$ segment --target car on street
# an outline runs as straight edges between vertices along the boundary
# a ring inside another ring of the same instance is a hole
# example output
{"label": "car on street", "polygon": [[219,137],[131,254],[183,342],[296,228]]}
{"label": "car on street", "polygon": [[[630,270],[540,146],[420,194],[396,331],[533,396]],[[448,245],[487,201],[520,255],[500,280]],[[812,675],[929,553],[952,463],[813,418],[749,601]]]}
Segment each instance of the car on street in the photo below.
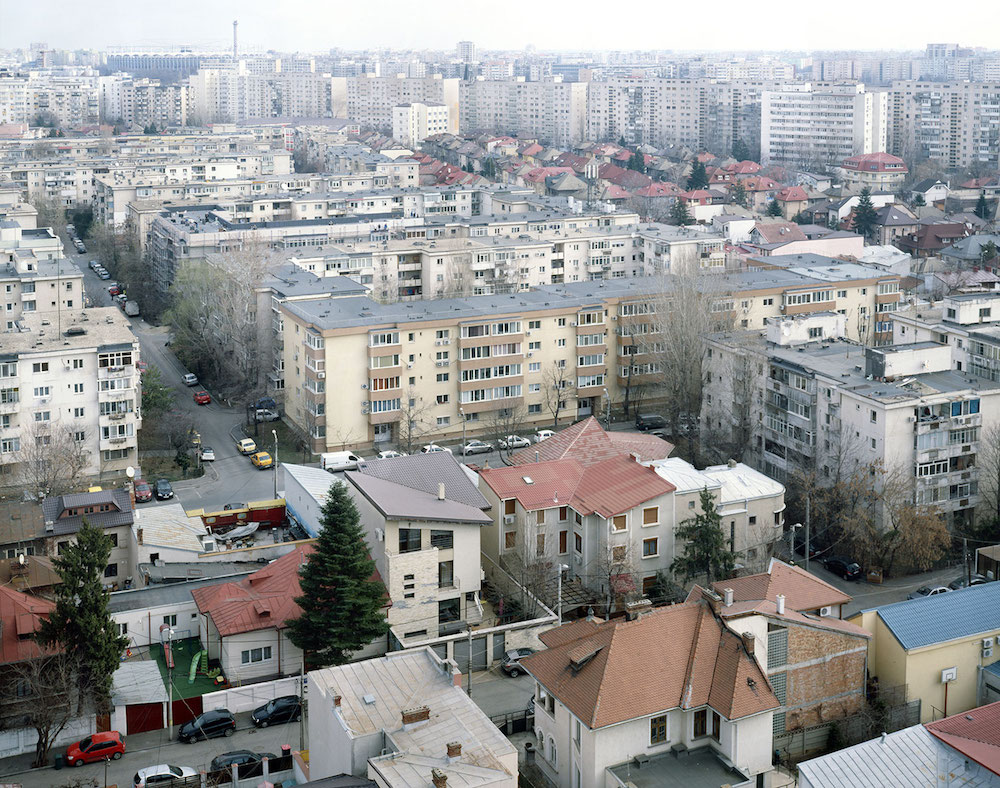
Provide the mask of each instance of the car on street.
{"label": "car on street", "polygon": [[472,455],[482,453],[489,453],[494,451],[493,445],[480,440],[474,439],[465,444],[462,450],[463,455]]}
{"label": "car on street", "polygon": [[256,442],[249,438],[244,438],[240,439],[237,439],[236,444],[238,449],[242,454],[247,455],[254,454],[257,450]]}
{"label": "car on street", "polygon": [[536,432],[533,437],[534,442],[537,443],[541,442],[553,436],[556,433],[552,430],[543,429]]}
{"label": "car on street", "polygon": [[193,399],[196,404],[201,405],[205,405],[210,404],[211,398],[208,392],[204,390],[199,390],[193,394]]}
{"label": "car on street", "polygon": [[452,450],[446,447],[444,447],[431,443],[433,444],[428,444],[421,447],[421,453],[432,453],[443,452],[452,453]]}
{"label": "car on street", "polygon": [[90,260],[88,264],[91,270],[95,270],[100,267],[100,263],[96,260]]}
{"label": "car on street", "polygon": [[81,242],[76,245],[76,247],[79,255],[80,254],[84,254],[86,253],[86,249],[85,245]]}
{"label": "car on street", "polygon": [[960,576],[949,583],[949,588],[956,590],[989,582],[986,577],[977,573],[971,575],[971,579],[965,575]]}
{"label": "car on street", "polygon": [[251,720],[256,727],[265,728],[271,725],[297,721],[301,715],[301,702],[299,697],[295,695],[289,695],[276,698],[255,709],[251,713]]}
{"label": "car on street", "polygon": [[635,426],[638,431],[647,431],[655,429],[664,429],[668,426],[666,419],[657,414],[645,413],[647,414],[637,414],[635,420]]}
{"label": "car on street", "polygon": [[97,271],[98,278],[102,280],[110,280],[110,273],[102,268],[101,270]]}
{"label": "car on street", "polygon": [[526,672],[520,662],[521,659],[535,653],[534,649],[528,648],[519,648],[506,651],[499,668],[507,675],[515,678]]}
{"label": "car on street", "polygon": [[199,772],[189,766],[178,766],[166,764],[146,767],[138,771],[133,778],[133,788],[139,788],[166,785],[175,780],[197,777]]}
{"label": "car on street", "polygon": [[199,739],[206,739],[227,736],[232,736],[236,728],[235,716],[227,709],[215,709],[200,714],[180,727],[178,738],[182,743],[189,743]]}
{"label": "car on street", "polygon": [[407,456],[405,452],[402,452],[394,450],[384,450],[379,452],[376,456],[377,459],[388,459],[400,457]]}
{"label": "car on street", "polygon": [[950,592],[952,589],[945,586],[922,586],[906,596],[908,600],[918,599]]}
{"label": "car on street", "polygon": [[192,373],[185,373],[182,377],[182,381],[185,385],[190,387],[198,385],[198,380],[197,376]]}
{"label": "car on street", "polygon": [[273,464],[272,456],[267,452],[261,451],[251,455],[251,463],[259,469],[264,469],[271,468]]}
{"label": "car on street", "polygon": [[516,435],[509,435],[499,441],[499,449],[509,450],[523,448],[531,445],[531,442],[528,438]]}
{"label": "car on street", "polygon": [[860,578],[862,573],[861,568],[859,564],[846,557],[840,556],[832,556],[823,560],[823,564],[826,569],[832,573],[837,575],[846,580],[855,580]]}
{"label": "car on street", "polygon": [[113,297],[119,295],[122,291],[119,285],[116,283],[111,285],[107,288],[109,293]]}
{"label": "car on street", "polygon": [[134,492],[136,502],[147,502],[152,500],[153,492],[149,484],[145,480],[139,479],[134,480]]}
{"label": "car on street", "polygon": [[251,766],[258,763],[265,757],[272,759],[278,757],[272,753],[258,753],[247,750],[237,750],[221,754],[212,759],[210,766],[210,771],[217,771],[225,769],[230,770],[234,764],[240,767]]}
{"label": "car on street", "polygon": [[125,738],[117,731],[107,731],[93,734],[67,747],[65,757],[67,763],[74,766],[81,766],[87,763],[99,762],[109,758],[115,760],[120,759],[125,751]]}
{"label": "car on street", "polygon": [[280,420],[280,414],[275,410],[264,408],[255,410],[255,420],[258,422],[272,422]]}
{"label": "car on street", "polygon": [[155,490],[155,495],[158,500],[165,500],[175,497],[170,482],[166,479],[160,479],[155,482],[154,488]]}
{"label": "car on street", "polygon": [[213,447],[203,446],[200,450],[200,458],[202,462],[211,461],[215,461],[215,453]]}

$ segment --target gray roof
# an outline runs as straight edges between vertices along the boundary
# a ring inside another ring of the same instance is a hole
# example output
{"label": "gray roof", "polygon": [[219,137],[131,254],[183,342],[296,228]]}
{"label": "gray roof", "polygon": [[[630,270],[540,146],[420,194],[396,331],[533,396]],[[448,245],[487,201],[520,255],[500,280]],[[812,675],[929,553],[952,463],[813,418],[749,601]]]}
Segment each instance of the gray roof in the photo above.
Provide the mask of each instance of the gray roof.
{"label": "gray roof", "polygon": [[906,729],[822,756],[798,764],[800,779],[811,788],[906,788],[937,785],[937,764],[939,749],[946,747],[920,724]]}
{"label": "gray roof", "polygon": [[113,592],[109,596],[108,609],[112,614],[129,610],[151,608],[190,601],[192,589],[200,588],[220,584],[244,577],[261,568],[260,564],[254,564],[252,569],[247,569],[223,576],[159,585],[155,585],[144,588]]}
{"label": "gray roof", "polygon": [[443,500],[425,491],[357,471],[347,471],[344,476],[388,519],[424,520],[489,524],[493,520],[480,509],[448,498],[448,487],[445,483],[446,496]]}
{"label": "gray roof", "polygon": [[1000,250],[1000,235],[990,234],[978,234],[969,236],[958,241],[948,248],[943,249],[940,253],[942,257],[953,258],[965,261],[980,261],[983,247],[992,241]]}
{"label": "gray roof", "polygon": [[[45,523],[53,523],[53,529],[49,534],[62,535],[74,533],[81,527],[84,516],[93,527],[106,528],[132,525],[134,518],[129,491],[123,488],[114,488],[98,492],[73,494],[62,496],[48,497],[43,500],[42,507]],[[112,511],[94,512],[84,515],[59,517],[66,509],[77,509],[87,506],[98,506],[104,504],[112,504]]]}
{"label": "gray roof", "polygon": [[203,560],[199,561],[184,562],[140,563],[138,567],[139,573],[147,578],[150,584],[174,584],[178,582],[211,577],[226,577],[247,572],[251,572],[261,568],[262,563],[254,561],[224,561]]}
{"label": "gray roof", "polygon": [[922,193],[927,191],[936,185],[941,184],[947,188],[947,184],[944,182],[936,178],[928,178],[920,181],[911,187],[910,192],[920,192]]}
{"label": "gray roof", "polygon": [[895,603],[876,608],[877,614],[904,649],[909,650],[985,633],[995,634],[1000,632],[1000,582],[991,582],[943,594]]}
{"label": "gray roof", "polygon": [[[262,286],[272,288],[279,296],[290,297],[329,294],[336,296],[364,294],[370,289],[345,275],[326,277],[320,277],[291,262],[287,262],[272,268],[267,277],[262,281]],[[296,249],[297,256],[303,256],[302,250]]]}
{"label": "gray roof", "polygon": [[122,662],[114,672],[111,694],[113,705],[120,706],[167,702],[169,698],[166,686],[156,661],[149,659]]}
{"label": "gray roof", "polygon": [[436,503],[439,483],[445,483],[446,495],[449,500],[479,510],[489,509],[489,504],[458,461],[447,451],[393,458],[368,460],[360,465],[355,475],[363,474],[389,481],[408,489],[423,492],[434,497]]}

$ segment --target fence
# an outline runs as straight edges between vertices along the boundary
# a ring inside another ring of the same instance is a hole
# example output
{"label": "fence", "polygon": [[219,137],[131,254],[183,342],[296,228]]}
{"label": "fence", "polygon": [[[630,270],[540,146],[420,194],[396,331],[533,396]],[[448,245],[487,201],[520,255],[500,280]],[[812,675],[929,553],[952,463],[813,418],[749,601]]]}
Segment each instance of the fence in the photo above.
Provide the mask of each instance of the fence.
{"label": "fence", "polygon": [[203,709],[227,708],[234,713],[250,711],[277,697],[300,694],[299,677],[290,677],[271,681],[231,688],[202,695]]}
{"label": "fence", "polygon": [[490,719],[500,730],[505,736],[533,730],[534,713],[526,710],[521,711],[492,716]]}
{"label": "fence", "polygon": [[872,738],[882,732],[894,732],[919,723],[920,719],[920,700],[915,700],[886,707],[884,711],[884,717],[878,720],[870,714],[859,714],[839,720],[827,722],[774,736],[773,747],[784,758],[796,758],[805,754],[827,749],[832,729],[836,724],[841,734],[842,746],[850,746]]}
{"label": "fence", "polygon": [[[7,730],[0,730],[0,759],[35,751],[38,739],[37,732],[32,727]],[[94,715],[72,720],[55,740],[51,753],[53,755],[59,751],[61,746],[77,741],[90,734],[96,729],[96,719]]]}

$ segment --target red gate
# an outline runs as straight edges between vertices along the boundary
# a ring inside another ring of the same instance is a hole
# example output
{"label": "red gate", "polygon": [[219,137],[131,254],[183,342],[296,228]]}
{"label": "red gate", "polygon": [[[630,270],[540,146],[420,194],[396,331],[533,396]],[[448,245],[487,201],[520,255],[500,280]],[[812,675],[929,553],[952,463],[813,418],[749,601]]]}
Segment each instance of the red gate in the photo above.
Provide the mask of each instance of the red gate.
{"label": "red gate", "polygon": [[149,731],[163,729],[163,715],[164,707],[162,703],[147,703],[126,706],[126,718],[128,735]]}
{"label": "red gate", "polygon": [[198,715],[202,713],[203,705],[201,696],[195,696],[187,699],[178,699],[173,701],[173,722],[174,726],[179,726],[191,720]]}

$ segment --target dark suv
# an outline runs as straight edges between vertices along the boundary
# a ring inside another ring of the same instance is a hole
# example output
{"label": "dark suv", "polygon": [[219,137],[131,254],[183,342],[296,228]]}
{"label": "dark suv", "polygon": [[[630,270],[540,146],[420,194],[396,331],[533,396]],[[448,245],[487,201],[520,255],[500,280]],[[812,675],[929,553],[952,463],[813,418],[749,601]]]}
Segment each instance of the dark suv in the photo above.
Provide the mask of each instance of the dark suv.
{"label": "dark suv", "polygon": [[667,427],[667,421],[661,416],[657,414],[636,414],[635,426],[638,431],[648,431],[656,429],[663,429]]}
{"label": "dark suv", "polygon": [[181,726],[179,732],[179,741],[189,743],[199,739],[206,739],[234,735],[236,724],[233,714],[227,709],[216,709],[201,714]]}
{"label": "dark suv", "polygon": [[251,714],[251,720],[255,726],[262,728],[277,724],[298,720],[301,714],[301,706],[299,696],[289,695],[276,698],[253,710]]}
{"label": "dark suv", "polygon": [[846,580],[856,580],[860,578],[862,573],[860,565],[848,558],[841,556],[832,556],[824,560],[823,564],[827,570],[837,575]]}

